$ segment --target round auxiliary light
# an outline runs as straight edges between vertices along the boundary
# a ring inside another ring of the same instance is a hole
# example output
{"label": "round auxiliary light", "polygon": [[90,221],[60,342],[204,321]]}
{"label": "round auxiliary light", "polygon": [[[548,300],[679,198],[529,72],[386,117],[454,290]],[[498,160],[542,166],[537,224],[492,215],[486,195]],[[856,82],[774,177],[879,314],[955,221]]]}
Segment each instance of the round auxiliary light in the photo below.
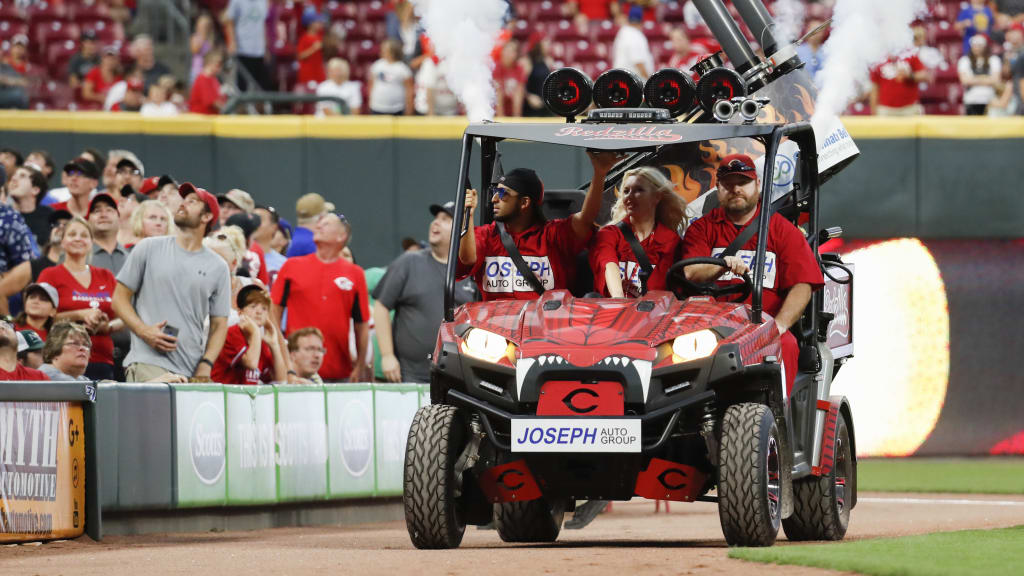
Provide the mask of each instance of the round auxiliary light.
{"label": "round auxiliary light", "polygon": [[577,68],[565,67],[550,73],[544,81],[542,92],[545,105],[553,115],[565,117],[573,117],[585,112],[592,102],[593,88],[590,78]]}
{"label": "round auxiliary light", "polygon": [[663,68],[651,76],[644,85],[644,96],[647,103],[651,108],[663,108],[668,110],[672,117],[676,117],[692,109],[695,103],[696,95],[696,85],[690,77],[679,70],[674,68]]}
{"label": "round auxiliary light", "polygon": [[624,69],[611,69],[599,75],[594,84],[594,104],[600,108],[636,108],[642,106],[644,95],[644,88],[643,83],[635,73]]}
{"label": "round auxiliary light", "polygon": [[747,92],[746,84],[740,75],[732,69],[726,68],[716,68],[701,76],[697,84],[697,96],[699,103],[704,110],[710,113],[714,110],[715,103],[721,100],[729,100],[733,98],[746,96]]}

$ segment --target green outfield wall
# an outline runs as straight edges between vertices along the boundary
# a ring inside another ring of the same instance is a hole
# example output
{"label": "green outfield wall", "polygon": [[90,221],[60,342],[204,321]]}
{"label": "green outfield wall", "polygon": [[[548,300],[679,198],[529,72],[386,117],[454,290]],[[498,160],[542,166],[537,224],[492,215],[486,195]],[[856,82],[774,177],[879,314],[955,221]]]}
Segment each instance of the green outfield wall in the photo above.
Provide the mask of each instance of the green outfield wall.
{"label": "green outfield wall", "polygon": [[[320,118],[300,116],[142,118],[134,114],[42,112],[0,112],[0,144],[26,151],[44,147],[61,164],[85,147],[133,149],[144,161],[148,175],[168,173],[221,194],[234,186],[249,191],[258,202],[274,205],[288,218],[294,217],[294,200],[304,192],[320,192],[354,223],[353,247],[361,265],[384,265],[397,255],[402,236],[425,237],[430,217],[427,205],[454,198],[460,149],[459,140],[466,124],[463,119],[370,117]],[[843,225],[850,238],[1015,238],[1024,233],[1024,194],[1020,194],[1020,158],[1024,158],[1024,119],[988,119],[949,117],[898,119],[851,117],[844,121],[861,150],[861,158],[824,186],[822,223]],[[500,144],[504,167],[530,166],[539,171],[548,189],[573,188],[589,178],[589,163],[582,151],[566,147],[509,142]],[[471,173],[475,180],[479,172],[475,165]]]}

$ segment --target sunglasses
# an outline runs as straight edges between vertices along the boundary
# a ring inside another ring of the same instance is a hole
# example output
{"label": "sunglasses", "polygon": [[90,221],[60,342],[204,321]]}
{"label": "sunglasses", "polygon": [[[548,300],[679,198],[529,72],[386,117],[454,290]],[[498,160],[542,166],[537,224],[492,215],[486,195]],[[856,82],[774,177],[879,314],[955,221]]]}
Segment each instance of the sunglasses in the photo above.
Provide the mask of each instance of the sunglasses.
{"label": "sunglasses", "polygon": [[498,200],[503,200],[507,197],[515,198],[519,196],[514,193],[506,187],[502,187],[498,185],[491,185],[488,189],[489,195],[492,197],[497,196]]}
{"label": "sunglasses", "polygon": [[72,170],[68,170],[65,172],[69,177],[73,177],[77,176],[82,177],[86,175],[81,170],[73,169]]}

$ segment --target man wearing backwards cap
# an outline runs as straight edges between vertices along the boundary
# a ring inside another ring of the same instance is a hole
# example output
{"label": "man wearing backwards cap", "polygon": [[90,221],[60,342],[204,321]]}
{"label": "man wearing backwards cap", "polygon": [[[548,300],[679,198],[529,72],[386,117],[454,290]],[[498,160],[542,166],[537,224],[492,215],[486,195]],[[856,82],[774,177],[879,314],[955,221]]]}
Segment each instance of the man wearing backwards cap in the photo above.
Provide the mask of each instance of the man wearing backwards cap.
{"label": "man wearing backwards cap", "polygon": [[[229,271],[223,259],[202,245],[202,239],[219,218],[219,206],[216,198],[207,191],[187,182],[178,187],[183,200],[174,216],[177,235],[145,238],[134,247],[117,278],[113,301],[114,310],[132,332],[131,350],[124,361],[128,381],[142,382],[169,372],[203,381],[209,380],[212,367],[225,341],[231,295]],[[204,327],[204,318],[210,318],[208,335]]]}
{"label": "man wearing backwards cap", "polygon": [[490,190],[495,223],[474,227],[473,217],[478,201],[477,190],[466,190],[466,207],[471,210],[467,232],[460,243],[457,273],[459,278],[474,276],[484,300],[509,299],[534,299],[539,296],[521,275],[502,244],[496,223],[503,224],[517,248],[545,289],[567,289],[571,280],[570,276],[576,255],[583,250],[594,231],[594,223],[601,205],[605,176],[621,157],[618,153],[587,151],[594,169],[591,184],[580,212],[568,218],[546,221],[541,211],[543,199],[543,183],[532,169],[518,168],[510,171]]}
{"label": "man wearing backwards cap", "polygon": [[[794,380],[799,352],[797,342],[788,329],[799,319],[810,299],[812,291],[822,288],[824,282],[822,274],[808,243],[799,229],[779,214],[772,214],[768,230],[765,272],[763,287],[763,310],[774,318],[775,325],[782,336],[782,356],[788,394]],[[708,257],[722,253],[746,226],[758,218],[761,186],[755,164],[748,155],[735,154],[723,158],[717,172],[719,206],[691,224],[683,239],[682,258]],[[748,271],[756,250],[759,229],[734,255],[724,257],[729,269],[714,265],[692,265],[685,268],[686,278],[697,283],[717,281],[724,284],[741,282],[740,276]]]}

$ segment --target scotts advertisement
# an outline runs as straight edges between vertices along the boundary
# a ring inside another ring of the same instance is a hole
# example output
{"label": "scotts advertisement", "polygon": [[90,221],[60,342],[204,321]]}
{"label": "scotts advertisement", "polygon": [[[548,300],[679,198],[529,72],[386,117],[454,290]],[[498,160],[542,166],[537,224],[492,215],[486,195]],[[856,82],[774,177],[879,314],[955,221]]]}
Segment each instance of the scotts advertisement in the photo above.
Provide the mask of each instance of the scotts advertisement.
{"label": "scotts advertisement", "polygon": [[227,495],[229,504],[257,504],[274,502],[277,496],[275,435],[275,401],[273,388],[261,386],[224,386],[225,394],[227,425]]}
{"label": "scotts advertisement", "polygon": [[226,450],[224,394],[221,386],[186,386],[174,387],[177,458],[177,506],[197,506],[224,505],[226,496]]}
{"label": "scotts advertisement", "polygon": [[329,492],[332,497],[372,496],[376,485],[374,412],[374,393],[370,385],[339,385],[326,388],[328,420],[328,430],[330,458],[329,465]]}
{"label": "scotts advertisement", "polygon": [[275,426],[276,458],[278,469],[278,501],[319,499],[327,496],[327,429],[325,419],[325,399],[322,387],[300,386],[278,387],[277,394],[277,421]]}
{"label": "scotts advertisement", "polygon": [[80,404],[64,402],[0,402],[0,542],[7,542],[76,537],[84,533],[85,477],[85,437],[83,425],[83,412]]}

